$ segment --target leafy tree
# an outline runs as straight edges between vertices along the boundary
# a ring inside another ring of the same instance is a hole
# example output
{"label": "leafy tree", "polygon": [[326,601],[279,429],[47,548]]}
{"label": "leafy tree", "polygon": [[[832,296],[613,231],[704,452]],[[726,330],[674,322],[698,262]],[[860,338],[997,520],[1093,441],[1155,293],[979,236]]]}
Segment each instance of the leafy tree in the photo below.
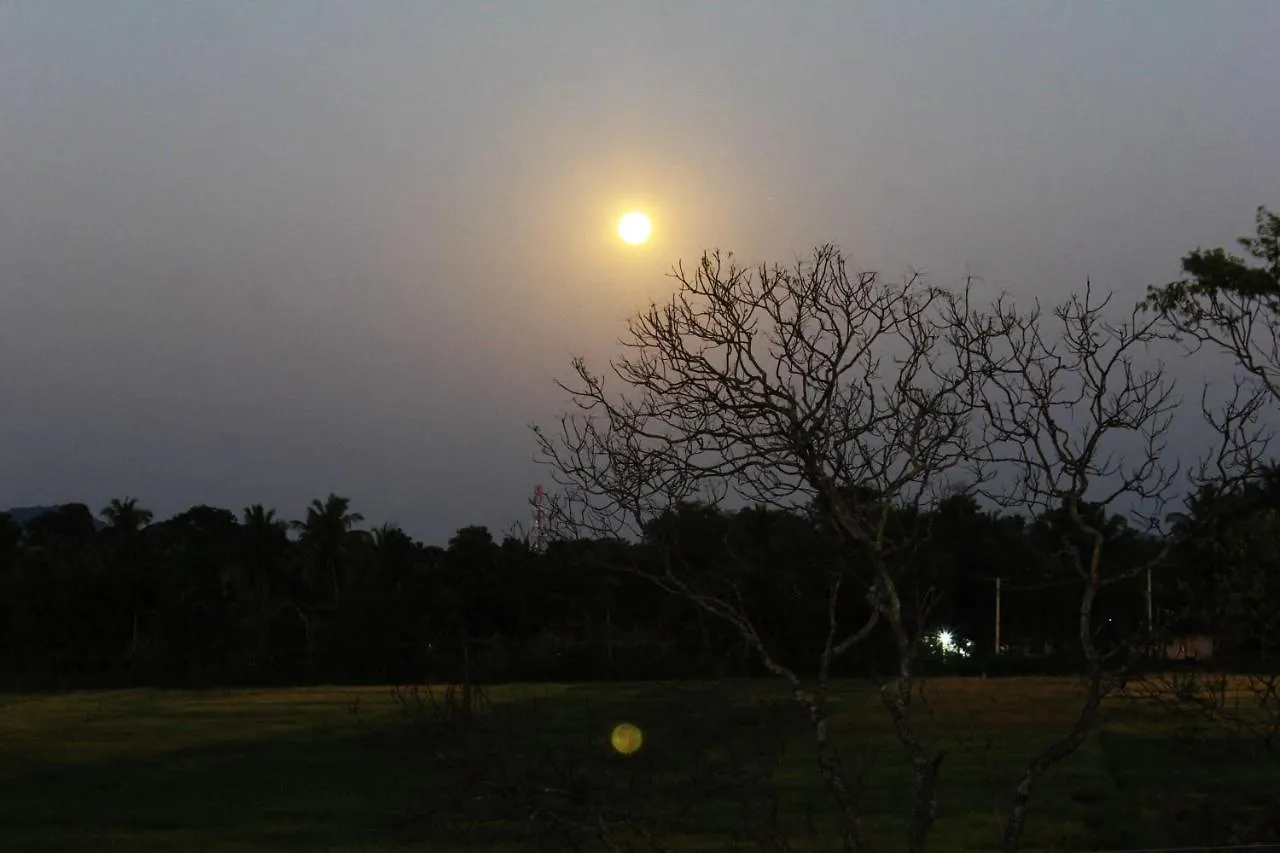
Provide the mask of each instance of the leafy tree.
{"label": "leafy tree", "polygon": [[202,671],[218,671],[225,663],[234,644],[231,606],[239,578],[239,522],[231,511],[206,505],[197,505],[163,522],[152,525],[146,530],[159,596],[156,618],[158,629],[157,640],[161,642],[174,678],[187,684]]}
{"label": "leafy tree", "polygon": [[25,525],[25,541],[27,550],[73,550],[88,545],[93,539],[97,530],[92,513],[83,503],[69,503],[30,519]]}
{"label": "leafy tree", "polygon": [[1221,624],[1231,626],[1231,632],[1246,646],[1249,661],[1264,669],[1277,669],[1276,657],[1280,650],[1280,613],[1274,605],[1280,601],[1280,508],[1271,507],[1263,510],[1234,526],[1223,550],[1225,569],[1216,597]]}
{"label": "leafy tree", "polygon": [[1260,206],[1256,215],[1256,235],[1238,240],[1247,257],[1235,256],[1223,248],[1197,249],[1183,258],[1182,265],[1186,278],[1161,286],[1150,287],[1143,306],[1156,312],[1169,323],[1176,335],[1197,347],[1207,345],[1230,356],[1275,401],[1280,401],[1280,216]]}
{"label": "leafy tree", "polygon": [[[12,519],[8,513],[0,513],[0,602],[13,602],[17,597],[20,590],[13,573],[21,551],[22,527]],[[11,634],[11,608],[0,605],[0,660],[8,663],[9,667],[13,667],[13,657],[12,650],[16,640]]]}
{"label": "leafy tree", "polygon": [[23,531],[21,525],[12,520],[10,514],[0,512],[0,576],[6,575],[15,564],[20,553]]}
{"label": "leafy tree", "polygon": [[518,616],[518,589],[513,589],[512,584],[522,581],[504,570],[501,548],[487,528],[482,526],[468,526],[460,529],[450,538],[445,554],[446,577],[463,601],[459,620],[451,620],[453,627],[451,640],[463,653],[469,664],[472,651],[484,639],[510,638],[514,635]]}

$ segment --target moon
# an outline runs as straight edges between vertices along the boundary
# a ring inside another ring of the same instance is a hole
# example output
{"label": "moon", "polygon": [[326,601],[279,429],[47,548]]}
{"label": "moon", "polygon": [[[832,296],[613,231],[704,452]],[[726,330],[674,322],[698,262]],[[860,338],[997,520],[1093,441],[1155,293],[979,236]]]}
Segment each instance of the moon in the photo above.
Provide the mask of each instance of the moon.
{"label": "moon", "polygon": [[630,245],[641,245],[649,239],[652,231],[652,222],[648,216],[642,212],[632,211],[623,215],[618,223],[617,232],[621,240]]}

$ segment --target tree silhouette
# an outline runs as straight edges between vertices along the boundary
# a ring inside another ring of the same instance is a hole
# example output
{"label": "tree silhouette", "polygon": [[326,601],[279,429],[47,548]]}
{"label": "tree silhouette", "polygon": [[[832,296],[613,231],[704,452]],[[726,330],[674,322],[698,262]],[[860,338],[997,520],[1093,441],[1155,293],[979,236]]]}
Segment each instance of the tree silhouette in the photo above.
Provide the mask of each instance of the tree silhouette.
{"label": "tree silhouette", "polygon": [[[1090,287],[1046,313],[1019,310],[1003,297],[988,308],[973,308],[969,295],[926,287],[917,279],[890,286],[874,273],[850,273],[837,249],[824,245],[796,267],[745,269],[718,253],[706,254],[692,275],[677,266],[675,295],[632,318],[619,355],[602,374],[575,359],[573,382],[561,385],[575,404],[554,431],[536,430],[542,454],[562,490],[553,504],[557,526],[572,536],[640,540],[643,547],[612,566],[647,578],[734,631],[766,670],[786,682],[814,728],[819,772],[841,814],[846,850],[870,850],[860,805],[831,742],[827,698],[833,666],[854,648],[890,650],[892,675],[880,682],[880,696],[913,776],[906,849],[922,852],[938,811],[937,780],[944,754],[927,745],[913,701],[915,681],[942,603],[963,566],[932,541],[933,528],[976,509],[955,499],[955,483],[992,504],[1035,517],[1063,513],[1066,529],[1040,568],[1060,558],[1080,592],[1073,623],[1089,686],[1076,726],[1028,760],[1005,818],[1004,848],[1011,853],[1021,845],[1032,789],[1043,773],[1076,750],[1098,724],[1101,701],[1115,687],[1107,665],[1128,643],[1098,636],[1104,589],[1116,600],[1121,585],[1169,558],[1169,542],[1153,550],[1135,546],[1108,514],[1120,503],[1140,520],[1160,517],[1170,499],[1179,464],[1164,442],[1178,402],[1160,364],[1142,361],[1157,336],[1158,319],[1116,318]],[[805,666],[769,624],[759,562],[763,544],[735,533],[723,506],[731,500],[787,512],[806,509],[819,536],[806,561],[791,571],[819,626]],[[1257,399],[1248,395],[1209,415],[1222,441],[1201,460],[1202,483],[1214,472],[1235,481],[1260,443],[1251,427]],[[703,629],[702,654],[714,644]]]}
{"label": "tree silhouette", "polygon": [[1256,213],[1256,236],[1238,239],[1249,259],[1233,255],[1222,248],[1193,250],[1182,259],[1185,278],[1159,287],[1151,286],[1142,306],[1155,312],[1170,325],[1173,335],[1196,349],[1206,345],[1230,356],[1256,383],[1258,393],[1268,395],[1273,402],[1280,402],[1280,215],[1260,206]]}
{"label": "tree silhouette", "polygon": [[13,568],[20,553],[23,531],[21,526],[13,520],[8,513],[0,513],[0,575],[5,574]]}
{"label": "tree silhouette", "polygon": [[[1055,558],[1076,585],[1075,639],[1084,658],[1087,693],[1072,729],[1031,757],[1015,787],[1004,830],[1005,851],[1012,853],[1020,846],[1033,788],[1049,768],[1073,754],[1099,724],[1101,702],[1123,682],[1124,662],[1148,642],[1129,633],[1122,642],[1099,631],[1102,602],[1141,576],[1171,566],[1174,540],[1160,527],[1173,500],[1182,463],[1170,449],[1167,436],[1181,402],[1163,365],[1147,355],[1160,335],[1159,318],[1144,317],[1138,308],[1118,318],[1109,309],[1111,295],[1098,295],[1087,283],[1083,294],[1072,294],[1045,315],[1039,305],[1023,312],[1001,297],[987,310],[958,316],[952,328],[971,357],[973,388],[985,435],[975,462],[979,467],[1005,473],[979,490],[997,504],[1037,514],[1037,532],[1056,528]],[[1222,412],[1201,409],[1218,436],[1191,472],[1191,483],[1220,479],[1223,489],[1234,490],[1253,473],[1255,453],[1262,442],[1251,418],[1257,410],[1257,395],[1247,395],[1242,410],[1233,399]],[[1115,512],[1121,505],[1141,527],[1140,532],[1161,540],[1156,548],[1135,546],[1127,524]]]}
{"label": "tree silhouette", "polygon": [[331,493],[323,500],[315,499],[308,506],[305,519],[292,522],[292,526],[300,532],[300,541],[314,570],[326,578],[331,588],[333,607],[339,606],[341,593],[341,572],[350,553],[355,526],[364,520],[360,513],[350,512],[350,499]]}
{"label": "tree silhouette", "polygon": [[[828,691],[832,665],[882,628],[895,656],[893,675],[880,692],[913,775],[907,849],[920,852],[937,813],[936,781],[942,754],[930,754],[917,729],[912,686],[934,597],[907,598],[903,584],[918,527],[898,524],[897,509],[923,506],[976,452],[968,350],[944,330],[957,297],[913,279],[900,286],[885,283],[875,272],[852,273],[837,249],[824,245],[795,267],[742,268],[728,255],[708,253],[691,273],[676,267],[677,293],[666,303],[649,307],[630,322],[623,354],[609,365],[623,388],[616,393],[580,359],[574,362],[574,383],[561,385],[576,405],[553,432],[537,430],[542,455],[564,493],[556,510],[560,524],[579,535],[619,538],[644,536],[652,557],[630,568],[734,630],[766,670],[786,682],[815,730],[819,773],[840,811],[846,850],[870,850],[861,807],[829,735]],[[690,551],[682,530],[714,521],[708,511],[728,498],[785,510],[807,503],[843,548],[822,571],[823,638],[809,653],[818,677],[810,690],[796,661],[782,658],[777,643],[768,643],[742,589],[747,559],[731,550],[725,562],[710,561],[701,549]]]}
{"label": "tree silhouette", "polygon": [[100,515],[110,528],[127,534],[136,533],[151,523],[154,515],[151,511],[140,506],[137,499],[130,497],[120,499],[112,499],[109,504],[100,511]]}
{"label": "tree silhouette", "polygon": [[257,531],[275,531],[286,532],[288,528],[288,522],[277,518],[276,510],[264,507],[260,502],[244,508],[242,512],[242,523],[246,529]]}

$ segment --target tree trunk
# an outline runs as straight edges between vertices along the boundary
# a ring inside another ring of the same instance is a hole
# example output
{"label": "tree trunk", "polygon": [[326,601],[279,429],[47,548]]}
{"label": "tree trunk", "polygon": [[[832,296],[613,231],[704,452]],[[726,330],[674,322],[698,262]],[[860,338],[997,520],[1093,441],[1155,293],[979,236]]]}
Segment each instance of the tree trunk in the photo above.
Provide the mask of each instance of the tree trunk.
{"label": "tree trunk", "polygon": [[610,608],[606,606],[605,611],[605,636],[606,658],[611,664],[613,661],[613,642],[612,633],[611,612]]}
{"label": "tree trunk", "polygon": [[1079,638],[1087,663],[1088,693],[1079,715],[1070,732],[1047,747],[1029,761],[1014,791],[1013,798],[1005,823],[1003,845],[1004,853],[1019,853],[1033,788],[1038,779],[1052,766],[1073,754],[1096,728],[1103,695],[1103,680],[1102,661],[1091,637],[1093,605],[1101,587],[1099,579],[1101,536],[1095,539],[1094,552],[1091,563],[1091,575],[1081,599],[1078,624]]}
{"label": "tree trunk", "polygon": [[828,722],[823,715],[815,723],[817,759],[821,776],[842,814],[842,840],[845,853],[873,853],[874,848],[866,834],[857,808],[856,799],[845,783],[841,772],[839,758],[828,739]]}
{"label": "tree trunk", "polygon": [[329,564],[332,586],[334,607],[337,608],[339,604],[339,581],[337,561],[330,557]]}
{"label": "tree trunk", "polygon": [[139,642],[139,617],[136,608],[132,615],[131,641],[128,656],[130,664],[130,669],[136,669],[136,660]]}
{"label": "tree trunk", "polygon": [[710,632],[704,615],[701,610],[697,610],[698,626],[700,635],[701,649],[700,658],[704,666],[710,662],[711,658],[711,645]]}

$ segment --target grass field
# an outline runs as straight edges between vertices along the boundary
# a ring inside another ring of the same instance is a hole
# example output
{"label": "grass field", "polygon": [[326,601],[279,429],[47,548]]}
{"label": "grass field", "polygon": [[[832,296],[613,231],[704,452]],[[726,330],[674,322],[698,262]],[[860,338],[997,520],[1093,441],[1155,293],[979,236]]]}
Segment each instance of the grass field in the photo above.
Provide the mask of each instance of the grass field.
{"label": "grass field", "polygon": [[[495,688],[487,716],[504,724],[469,735],[476,759],[462,771],[441,765],[441,744],[413,722],[421,717],[383,687],[188,692],[136,691],[0,696],[0,851],[345,851],[529,849],[502,820],[520,810],[492,793],[499,788],[565,787],[573,798],[657,817],[676,850],[729,850],[734,830],[750,824],[767,829],[771,803],[779,805],[779,822],[801,850],[836,849],[827,799],[818,783],[804,724],[768,683],[535,686]],[[1088,850],[1186,843],[1256,814],[1280,792],[1280,772],[1248,744],[1213,734],[1191,735],[1150,711],[1114,704],[1101,731],[1038,788],[1026,850]],[[1025,756],[1068,723],[1076,703],[1072,682],[1052,679],[941,679],[928,683],[926,739],[946,752],[932,850],[994,850],[1003,799]],[[886,849],[900,849],[908,789],[903,757],[872,691],[851,683],[838,690],[835,727],[849,773],[861,780],[864,808]],[[610,729],[625,720],[644,732],[643,748],[624,758],[609,748]],[[491,789],[478,786],[481,769],[500,784]]]}

